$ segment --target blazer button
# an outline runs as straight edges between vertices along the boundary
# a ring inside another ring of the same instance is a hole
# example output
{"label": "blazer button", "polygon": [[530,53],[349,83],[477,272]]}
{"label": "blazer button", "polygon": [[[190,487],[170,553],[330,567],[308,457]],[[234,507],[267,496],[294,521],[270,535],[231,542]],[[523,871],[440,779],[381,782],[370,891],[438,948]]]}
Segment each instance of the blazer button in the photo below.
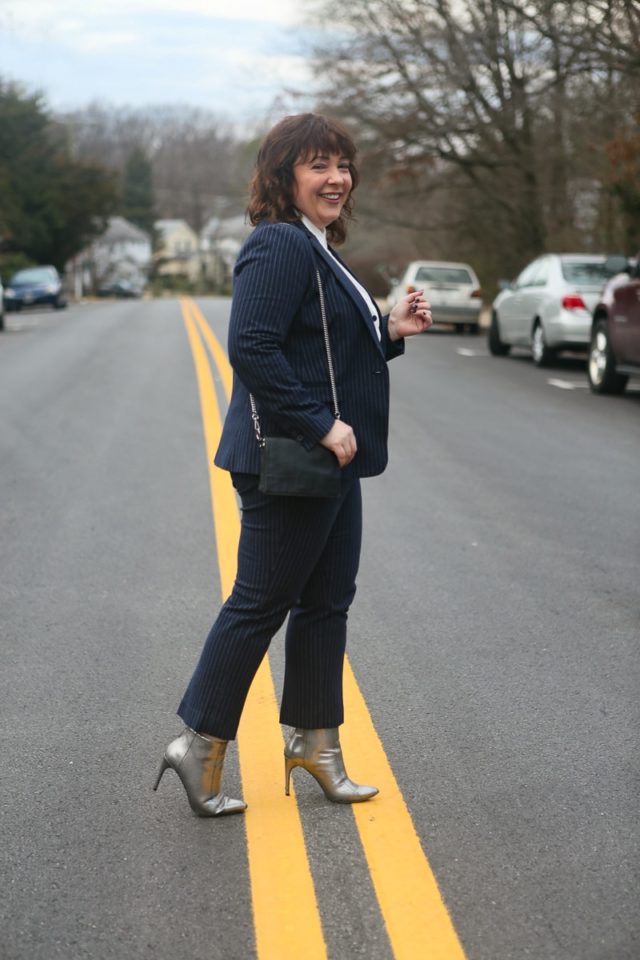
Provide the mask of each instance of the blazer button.
{"label": "blazer button", "polygon": [[302,442],[304,440],[304,436],[300,434],[298,435],[297,435],[296,439],[298,442]]}

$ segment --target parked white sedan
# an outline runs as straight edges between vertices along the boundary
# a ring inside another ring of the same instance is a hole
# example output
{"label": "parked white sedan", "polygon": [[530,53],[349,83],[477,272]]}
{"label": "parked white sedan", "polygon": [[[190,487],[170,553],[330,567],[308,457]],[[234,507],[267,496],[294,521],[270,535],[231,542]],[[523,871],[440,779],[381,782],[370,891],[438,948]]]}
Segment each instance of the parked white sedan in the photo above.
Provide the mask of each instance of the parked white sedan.
{"label": "parked white sedan", "polygon": [[468,264],[444,261],[414,261],[408,266],[399,282],[392,287],[387,299],[387,306],[390,310],[404,296],[422,288],[430,305],[434,323],[454,324],[458,329],[467,329],[473,333],[477,333],[482,303],[482,297],[478,277]]}
{"label": "parked white sedan", "polygon": [[515,280],[499,293],[492,305],[492,315],[488,341],[490,352],[496,356],[506,355],[513,345],[531,348],[534,363],[540,366],[550,363],[557,351],[565,349],[588,351],[591,335],[591,315],[599,299],[599,295],[609,275],[606,264],[607,257],[603,255],[573,254],[549,254],[538,258],[527,266]]}

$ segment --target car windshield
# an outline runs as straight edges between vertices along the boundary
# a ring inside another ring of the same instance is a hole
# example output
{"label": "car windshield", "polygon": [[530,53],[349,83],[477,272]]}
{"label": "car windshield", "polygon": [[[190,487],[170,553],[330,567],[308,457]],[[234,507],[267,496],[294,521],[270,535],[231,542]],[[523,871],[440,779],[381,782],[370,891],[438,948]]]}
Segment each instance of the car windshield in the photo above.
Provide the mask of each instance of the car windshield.
{"label": "car windshield", "polygon": [[415,280],[419,282],[455,284],[473,284],[473,281],[468,271],[463,268],[451,267],[443,267],[423,266],[418,269]]}
{"label": "car windshield", "polygon": [[51,283],[55,278],[53,269],[44,267],[46,268],[31,268],[22,270],[15,274],[12,280],[14,284],[26,284],[44,282]]}
{"label": "car windshield", "polygon": [[566,260],[561,260],[562,273],[565,280],[569,283],[586,286],[594,286],[601,287],[606,281],[610,275],[607,270],[604,258],[602,261],[588,261]]}

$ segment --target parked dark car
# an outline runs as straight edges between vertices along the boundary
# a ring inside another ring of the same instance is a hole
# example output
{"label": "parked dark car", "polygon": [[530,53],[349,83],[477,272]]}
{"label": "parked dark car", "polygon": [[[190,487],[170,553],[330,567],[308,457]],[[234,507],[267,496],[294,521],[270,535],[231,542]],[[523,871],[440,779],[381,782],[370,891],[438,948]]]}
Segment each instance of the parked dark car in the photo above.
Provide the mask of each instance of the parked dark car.
{"label": "parked dark car", "polygon": [[100,286],[97,292],[99,297],[132,298],[138,298],[142,296],[144,291],[143,287],[133,282],[126,279],[120,279]]}
{"label": "parked dark car", "polygon": [[2,279],[0,277],[0,331],[4,330],[4,313],[5,309],[4,304],[4,291],[2,283]]}
{"label": "parked dark car", "polygon": [[5,309],[18,311],[25,307],[47,304],[58,310],[67,306],[62,287],[61,279],[55,267],[48,265],[23,269],[14,274],[4,291]]}
{"label": "parked dark car", "polygon": [[599,302],[594,310],[587,373],[592,392],[603,394],[621,393],[625,389],[630,376],[640,376],[640,254],[636,260],[620,263],[621,258],[610,258],[612,268],[617,262],[617,268],[623,270],[608,281],[603,290]]}

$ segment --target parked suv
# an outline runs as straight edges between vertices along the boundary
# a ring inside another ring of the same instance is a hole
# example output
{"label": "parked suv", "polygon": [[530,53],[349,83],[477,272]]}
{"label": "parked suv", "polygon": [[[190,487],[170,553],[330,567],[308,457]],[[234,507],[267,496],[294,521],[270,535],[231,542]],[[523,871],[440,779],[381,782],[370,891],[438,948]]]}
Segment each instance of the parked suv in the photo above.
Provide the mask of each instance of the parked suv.
{"label": "parked suv", "polygon": [[591,390],[596,393],[620,393],[624,391],[630,376],[640,376],[640,254],[635,261],[626,261],[622,258],[609,258],[609,266],[612,272],[617,269],[622,271],[611,278],[604,287],[599,302],[594,310],[587,373]]}
{"label": "parked suv", "polygon": [[482,299],[479,281],[475,273],[469,265],[462,263],[435,261],[416,261],[409,264],[400,281],[392,287],[387,299],[387,305],[389,310],[404,296],[417,290],[425,290],[425,298],[429,301],[434,323],[444,323],[453,324],[462,329],[466,326],[471,333],[477,333],[482,303]]}

